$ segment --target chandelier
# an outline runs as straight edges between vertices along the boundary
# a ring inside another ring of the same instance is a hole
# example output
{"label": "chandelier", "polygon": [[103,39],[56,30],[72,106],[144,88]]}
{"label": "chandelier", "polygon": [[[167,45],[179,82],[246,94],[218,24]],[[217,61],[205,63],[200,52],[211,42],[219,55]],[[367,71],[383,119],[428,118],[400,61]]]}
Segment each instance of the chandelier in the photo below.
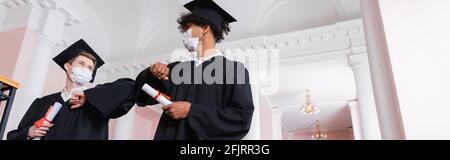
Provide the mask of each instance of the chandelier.
{"label": "chandelier", "polygon": [[315,125],[315,130],[312,136],[312,139],[315,140],[325,140],[327,139],[327,135],[324,133],[323,132],[320,127],[320,124],[318,120],[316,120]]}
{"label": "chandelier", "polygon": [[311,100],[309,92],[309,90],[306,90],[306,100],[305,104],[303,104],[301,108],[301,112],[305,114],[315,114],[319,112],[320,110],[317,105],[312,103]]}

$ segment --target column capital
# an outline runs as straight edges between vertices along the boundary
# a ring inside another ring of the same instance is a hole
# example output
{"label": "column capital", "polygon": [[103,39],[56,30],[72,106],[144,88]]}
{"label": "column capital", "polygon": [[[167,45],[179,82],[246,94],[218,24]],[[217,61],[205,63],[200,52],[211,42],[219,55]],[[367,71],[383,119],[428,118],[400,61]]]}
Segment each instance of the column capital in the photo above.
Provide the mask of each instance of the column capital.
{"label": "column capital", "polygon": [[281,117],[283,112],[282,113],[282,109],[280,108],[273,108],[272,111],[272,117],[276,117],[274,116],[278,117]]}
{"label": "column capital", "polygon": [[76,24],[81,23],[81,19],[78,12],[77,14],[69,4],[70,0],[38,0],[36,3],[44,9],[47,9],[56,11],[61,15],[62,15],[65,20],[64,22],[66,26],[72,26]]}
{"label": "column capital", "polygon": [[357,109],[357,105],[358,101],[356,100],[352,101],[348,101],[347,104],[347,108],[350,110]]}
{"label": "column capital", "polygon": [[48,42],[53,44],[57,46],[64,46],[67,42],[63,39],[64,27],[72,26],[81,22],[81,20],[78,13],[74,12],[74,8],[69,5],[70,0],[38,0],[33,3],[43,9],[43,14],[41,18],[35,22],[39,23],[37,26],[37,30],[40,35],[39,36]]}
{"label": "column capital", "polygon": [[38,34],[37,36],[36,34],[37,40],[37,42],[41,44],[46,45],[50,47],[57,47],[66,45],[67,42],[65,40],[57,38],[55,38],[51,36],[43,34]]}
{"label": "column capital", "polygon": [[354,70],[359,67],[364,65],[365,66],[369,67],[369,61],[367,53],[361,53],[359,54],[353,54],[348,56],[348,61],[350,68],[351,66],[353,70]]}

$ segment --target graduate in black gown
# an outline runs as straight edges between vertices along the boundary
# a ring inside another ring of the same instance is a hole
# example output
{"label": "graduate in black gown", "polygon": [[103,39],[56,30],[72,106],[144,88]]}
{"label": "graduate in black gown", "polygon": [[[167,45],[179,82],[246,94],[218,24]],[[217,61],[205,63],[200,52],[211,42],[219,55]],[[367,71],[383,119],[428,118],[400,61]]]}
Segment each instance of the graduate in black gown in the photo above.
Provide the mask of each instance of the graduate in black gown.
{"label": "graduate in black gown", "polygon": [[[130,79],[120,79],[114,82],[90,87],[95,77],[97,69],[105,63],[84,40],[79,40],[61,53],[53,59],[58,65],[66,71],[67,78],[65,88],[60,92],[49,95],[36,99],[31,105],[21,121],[17,129],[8,133],[7,140],[27,140],[39,137],[43,140],[108,140],[108,125],[109,119],[119,117],[127,113],[135,103],[134,81]],[[36,122],[43,118],[47,111],[55,102],[61,103],[62,107],[52,122],[41,126],[35,125]]]}
{"label": "graduate in black gown", "polygon": [[[178,20],[179,28],[184,34],[183,42],[188,50],[192,52],[197,52],[197,56],[193,61],[176,62],[166,65],[158,62],[141,72],[136,79],[136,86],[138,90],[146,83],[164,93],[168,95],[174,103],[163,107],[164,112],[159,122],[154,139],[158,140],[191,139],[207,140],[211,139],[228,140],[241,140],[249,131],[254,108],[248,72],[242,63],[232,61],[223,56],[215,47],[217,43],[224,39],[224,35],[230,31],[229,27],[229,23],[237,21],[232,16],[211,0],[195,0],[185,5],[185,7],[192,12],[182,15]],[[140,106],[153,105],[158,103],[152,98],[142,91],[137,92],[137,104]]]}

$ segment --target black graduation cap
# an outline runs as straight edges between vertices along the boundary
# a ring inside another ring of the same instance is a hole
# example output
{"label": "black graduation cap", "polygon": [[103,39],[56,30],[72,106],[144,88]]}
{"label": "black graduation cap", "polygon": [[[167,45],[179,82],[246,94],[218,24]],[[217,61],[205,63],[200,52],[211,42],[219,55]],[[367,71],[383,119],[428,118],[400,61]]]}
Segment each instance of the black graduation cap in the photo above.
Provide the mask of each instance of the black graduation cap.
{"label": "black graduation cap", "polygon": [[190,2],[183,6],[193,13],[193,14],[201,17],[211,21],[215,28],[219,29],[220,31],[221,27],[221,23],[230,23],[238,21],[234,18],[217,4],[212,0],[194,0]]}
{"label": "black graduation cap", "polygon": [[97,53],[82,39],[80,39],[80,40],[76,42],[60,53],[60,54],[53,58],[53,62],[54,61],[64,70],[65,70],[64,65],[65,63],[74,58],[80,55],[80,53],[85,52],[89,53],[95,57],[97,61],[96,64],[95,68],[93,71],[92,80],[90,81],[92,84],[95,78],[97,69],[101,67],[105,63]]}

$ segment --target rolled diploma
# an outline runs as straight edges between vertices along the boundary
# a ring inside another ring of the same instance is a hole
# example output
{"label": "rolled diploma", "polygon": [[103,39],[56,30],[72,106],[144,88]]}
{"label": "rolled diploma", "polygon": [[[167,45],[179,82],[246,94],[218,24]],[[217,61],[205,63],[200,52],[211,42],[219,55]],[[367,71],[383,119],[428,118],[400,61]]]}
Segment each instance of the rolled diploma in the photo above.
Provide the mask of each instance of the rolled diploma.
{"label": "rolled diploma", "polygon": [[[45,119],[51,122],[52,120],[53,122],[53,120],[61,108],[63,106],[60,103],[56,102],[55,102],[53,106],[49,108],[49,111],[47,115],[46,113]],[[37,137],[32,140],[40,140],[41,138],[42,137]],[[43,123],[47,123],[45,120]]]}
{"label": "rolled diploma", "polygon": [[163,94],[156,90],[152,87],[147,84],[145,84],[142,86],[142,90],[148,94],[152,97],[157,101],[163,105],[166,106],[171,104],[172,102],[166,98]]}

